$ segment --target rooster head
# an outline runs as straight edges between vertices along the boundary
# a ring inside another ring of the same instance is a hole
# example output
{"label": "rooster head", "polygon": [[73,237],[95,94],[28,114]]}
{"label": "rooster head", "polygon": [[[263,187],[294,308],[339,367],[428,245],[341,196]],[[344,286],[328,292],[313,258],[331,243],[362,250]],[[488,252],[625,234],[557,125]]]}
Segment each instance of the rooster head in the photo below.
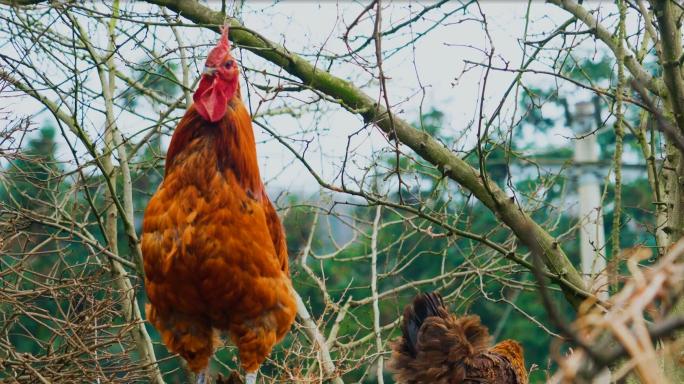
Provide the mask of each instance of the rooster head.
{"label": "rooster head", "polygon": [[221,36],[218,43],[210,52],[206,60],[204,70],[197,91],[194,93],[193,98],[198,113],[206,120],[213,123],[222,119],[226,113],[228,101],[235,95],[238,89],[239,85],[238,81],[239,73],[236,60],[232,56],[230,52],[230,43],[228,39],[228,24],[222,28]]}

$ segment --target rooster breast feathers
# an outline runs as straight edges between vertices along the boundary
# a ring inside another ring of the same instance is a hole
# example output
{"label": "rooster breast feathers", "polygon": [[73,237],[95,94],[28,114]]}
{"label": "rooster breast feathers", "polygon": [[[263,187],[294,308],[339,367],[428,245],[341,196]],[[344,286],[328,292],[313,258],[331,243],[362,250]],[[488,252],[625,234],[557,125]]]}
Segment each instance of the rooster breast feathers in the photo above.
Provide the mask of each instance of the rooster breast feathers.
{"label": "rooster breast feathers", "polygon": [[441,297],[437,293],[418,294],[411,306],[405,307],[402,329],[402,335],[393,345],[393,353],[389,367],[394,371],[397,382],[410,384],[431,383],[442,384],[463,383],[518,384],[527,383],[527,379],[522,348],[519,343],[512,340],[506,340],[489,349],[490,339],[487,328],[483,326],[477,316],[458,317],[447,312]]}
{"label": "rooster breast feathers", "polygon": [[[146,278],[146,288],[158,329],[173,325],[176,317],[192,317],[195,324],[203,320],[208,327],[230,330],[239,348],[241,337],[245,339],[245,348],[240,348],[243,367],[246,361],[242,353],[255,346],[251,333],[265,334],[264,347],[256,347],[255,362],[287,333],[295,315],[295,304],[288,272],[286,247],[282,226],[261,182],[257,166],[255,145],[249,117],[241,101],[229,104],[229,111],[224,119],[214,124],[202,120],[192,105],[177,127],[169,147],[164,181],[148,204],[143,225],[142,245]],[[187,349],[184,342],[173,340],[175,329],[168,335],[170,348],[192,361],[196,353]],[[247,329],[244,324],[253,324],[256,329]],[[246,362],[253,370],[256,363]]]}
{"label": "rooster breast feathers", "polygon": [[[282,261],[284,242],[281,225],[260,181],[255,156],[252,170],[248,160],[237,154],[254,147],[253,138],[223,137],[223,135],[236,136],[241,131],[240,127],[230,127],[224,132],[206,123],[192,124],[200,118],[191,109],[176,130],[180,139],[187,130],[193,130],[193,135],[179,151],[170,145],[167,171],[162,185],[149,202],[145,215],[143,234],[146,276],[151,283],[151,302],[160,295],[154,284],[168,285],[165,295],[183,295],[184,301],[169,297],[168,303],[173,302],[176,310],[195,311],[200,307],[209,311],[222,312],[219,308],[229,307],[231,311],[222,316],[236,313],[249,314],[257,308],[275,306],[276,298],[270,286],[282,277],[286,282],[287,259]],[[250,303],[249,297],[259,297],[258,303]],[[238,125],[241,121],[233,121],[226,125]]]}

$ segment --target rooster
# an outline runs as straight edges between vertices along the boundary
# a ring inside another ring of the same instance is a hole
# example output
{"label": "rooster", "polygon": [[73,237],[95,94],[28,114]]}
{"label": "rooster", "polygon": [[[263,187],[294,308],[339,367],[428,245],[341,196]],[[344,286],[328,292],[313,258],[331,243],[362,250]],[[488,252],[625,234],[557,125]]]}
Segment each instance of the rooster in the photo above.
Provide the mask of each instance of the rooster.
{"label": "rooster", "polygon": [[192,371],[198,374],[198,383],[207,382],[209,362],[217,342],[217,331],[226,331],[239,351],[240,363],[246,374],[246,383],[256,383],[257,371],[272,349],[288,332],[294,320],[296,307],[288,266],[288,259],[283,227],[260,179],[251,119],[240,97],[238,66],[230,51],[228,28],[224,27],[219,41],[209,54],[194,100],[175,130],[167,153],[164,180],[150,200],[144,214],[142,242],[146,291],[150,302],[146,309],[147,318],[160,333],[163,342],[169,350],[183,357]]}
{"label": "rooster", "polygon": [[400,383],[411,384],[431,383],[436,384],[527,384],[527,378],[522,347],[517,341],[506,340],[489,348],[490,339],[487,328],[483,326],[477,316],[458,317],[448,312],[440,295],[436,293],[418,294],[413,303],[405,308],[402,327],[402,336],[392,344],[393,352],[389,367],[395,372],[395,380]]}

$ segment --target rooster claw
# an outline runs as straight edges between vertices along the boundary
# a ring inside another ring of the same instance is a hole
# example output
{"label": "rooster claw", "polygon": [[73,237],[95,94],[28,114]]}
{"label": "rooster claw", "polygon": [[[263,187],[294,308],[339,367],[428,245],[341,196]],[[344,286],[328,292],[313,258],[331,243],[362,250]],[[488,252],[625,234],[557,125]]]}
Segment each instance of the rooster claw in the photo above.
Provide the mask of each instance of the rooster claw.
{"label": "rooster claw", "polygon": [[202,371],[197,375],[197,384],[209,384],[209,380],[208,369],[206,369]]}
{"label": "rooster claw", "polygon": [[220,374],[219,375],[217,379],[216,384],[244,384],[244,383],[240,376],[236,371],[232,371],[231,374],[227,378]]}

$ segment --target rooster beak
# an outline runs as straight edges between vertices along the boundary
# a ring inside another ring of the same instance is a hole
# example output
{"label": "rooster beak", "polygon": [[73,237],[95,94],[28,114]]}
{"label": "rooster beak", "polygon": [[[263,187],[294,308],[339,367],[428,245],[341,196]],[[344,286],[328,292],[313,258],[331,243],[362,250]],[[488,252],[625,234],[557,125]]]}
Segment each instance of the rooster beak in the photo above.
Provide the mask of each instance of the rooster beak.
{"label": "rooster beak", "polygon": [[216,72],[216,68],[205,66],[202,73],[203,75],[207,75],[211,76],[212,75]]}

